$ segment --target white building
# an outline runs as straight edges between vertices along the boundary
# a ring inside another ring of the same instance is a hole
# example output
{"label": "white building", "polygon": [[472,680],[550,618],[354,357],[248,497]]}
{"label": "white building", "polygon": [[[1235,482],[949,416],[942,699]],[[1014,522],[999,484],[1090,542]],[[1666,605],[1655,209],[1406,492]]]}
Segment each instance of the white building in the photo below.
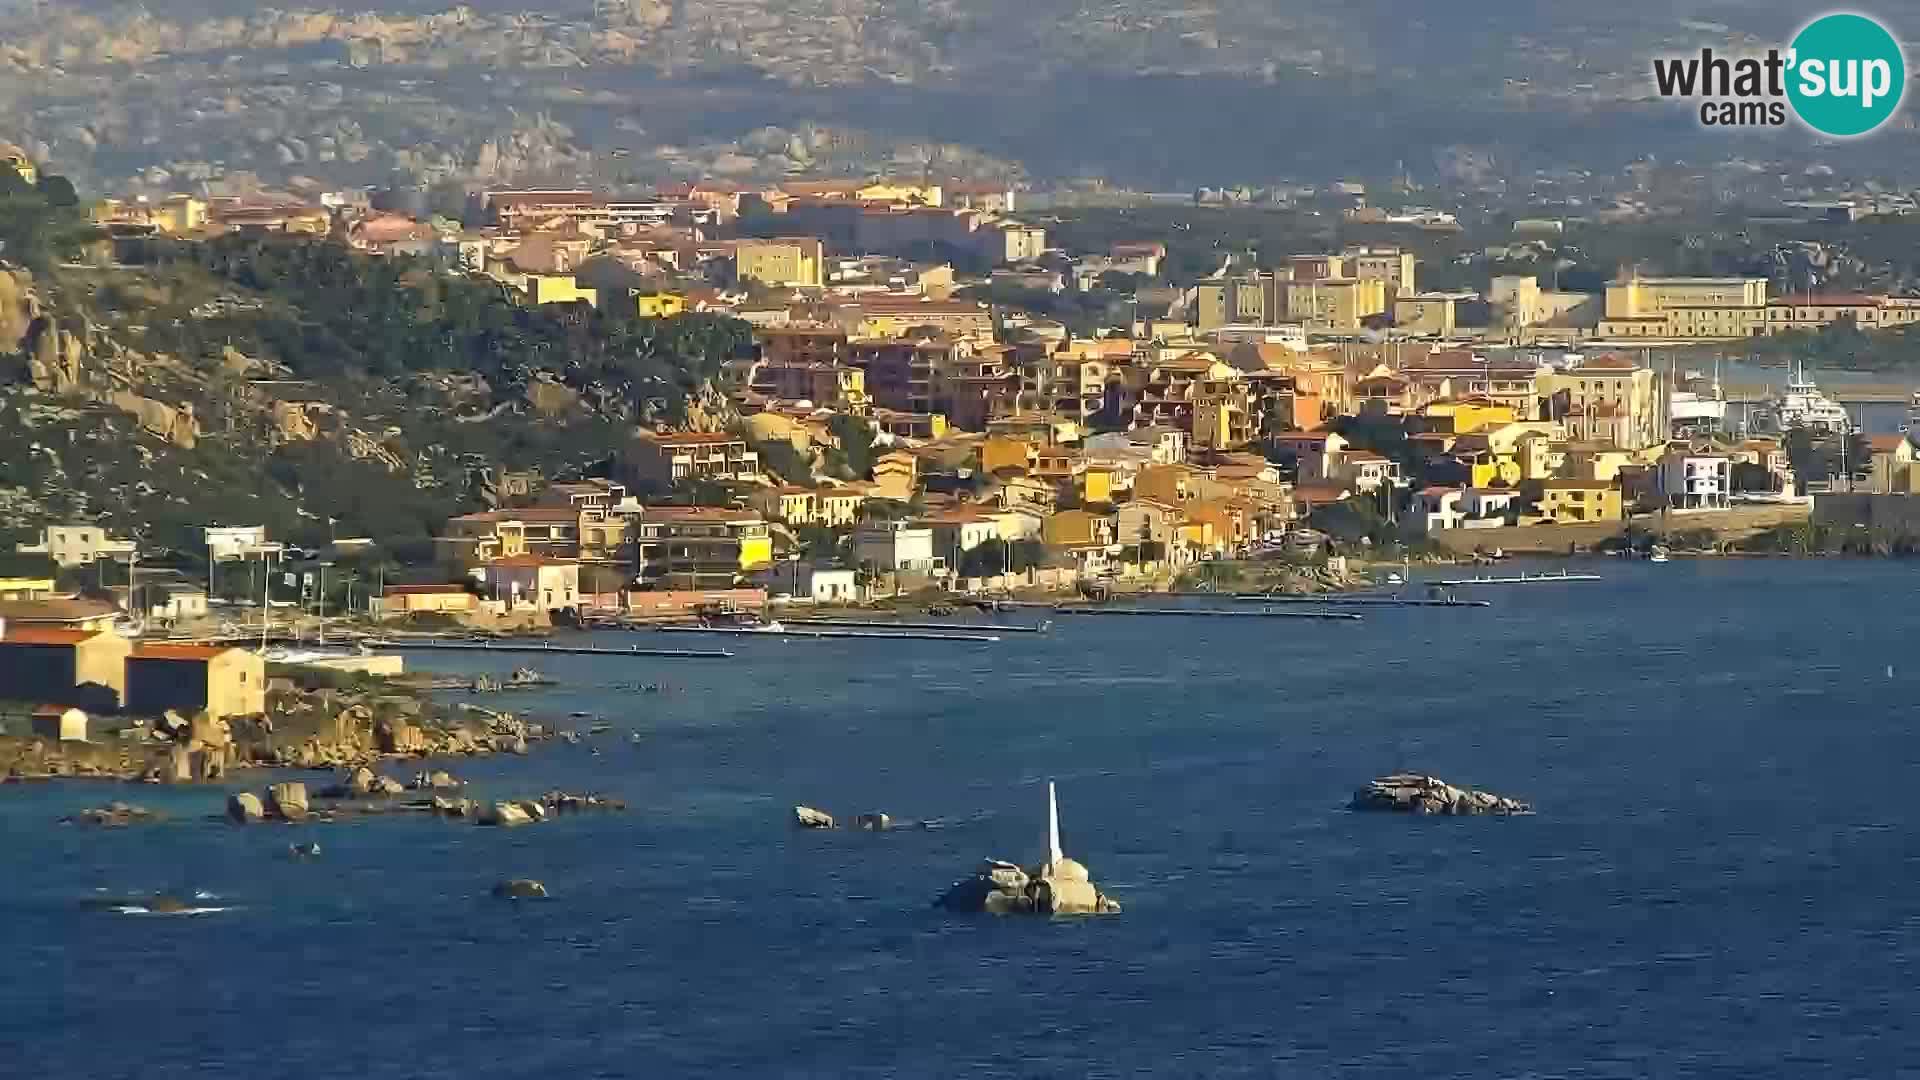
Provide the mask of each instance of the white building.
{"label": "white building", "polygon": [[1366,451],[1349,451],[1339,456],[1335,474],[1339,478],[1344,479],[1355,491],[1369,493],[1377,492],[1382,485],[1397,485],[1400,479],[1398,463],[1384,456]]}
{"label": "white building", "polygon": [[858,585],[857,572],[852,569],[830,568],[803,566],[800,572],[801,586],[804,595],[808,596],[816,603],[852,603],[861,600],[861,591]]}
{"label": "white building", "polygon": [[1463,503],[1464,489],[1437,486],[1423,489],[1415,497],[1415,512],[1420,515],[1426,531],[1431,532],[1459,528],[1464,517]]}
{"label": "white building", "polygon": [[855,558],[860,564],[869,565],[880,571],[900,571],[931,572],[944,567],[944,559],[936,558],[934,552],[934,534],[931,528],[913,526],[903,522],[886,522],[862,526],[854,531]]}
{"label": "white building", "polygon": [[89,524],[70,524],[45,526],[39,543],[17,545],[17,553],[48,555],[61,567],[91,564],[101,558],[131,559],[138,553],[135,540],[111,538],[105,526]]}
{"label": "white building", "polygon": [[203,529],[204,539],[212,561],[227,561],[280,554],[283,548],[282,544],[268,542],[265,526],[208,526]]}
{"label": "white building", "polygon": [[528,607],[549,611],[579,607],[579,563],[574,560],[556,559],[533,555],[522,555],[498,559],[475,569],[474,573],[495,600],[505,601],[510,609]]}
{"label": "white building", "polygon": [[1485,519],[1503,517],[1519,498],[1516,490],[1505,488],[1467,488],[1463,493],[1462,510],[1470,518]]}
{"label": "white building", "polygon": [[1660,459],[1660,491],[1670,506],[1677,508],[1724,508],[1728,506],[1731,492],[1731,458],[1726,454],[1671,451]]}

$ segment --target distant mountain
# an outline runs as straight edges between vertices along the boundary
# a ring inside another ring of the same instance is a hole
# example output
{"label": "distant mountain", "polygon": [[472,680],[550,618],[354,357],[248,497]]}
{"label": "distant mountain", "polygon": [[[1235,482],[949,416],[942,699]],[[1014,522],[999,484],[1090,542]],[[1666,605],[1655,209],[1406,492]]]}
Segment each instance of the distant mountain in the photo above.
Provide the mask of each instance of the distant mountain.
{"label": "distant mountain", "polygon": [[[51,158],[86,184],[151,187],[589,180],[612,185],[703,173],[757,179],[792,173],[915,169],[983,175],[1100,176],[1136,184],[1179,185],[1406,171],[1438,180],[1459,147],[1511,174],[1546,165],[1610,169],[1641,154],[1715,156],[1686,115],[1646,103],[1650,57],[1709,44],[1780,41],[1806,15],[1800,4],[1719,0],[1426,4],[1373,0],[1337,4],[1236,0],[1170,6],[1138,0],[787,0],[564,0],[537,10],[517,0],[354,2],[326,9],[272,10],[239,0],[173,0],[163,5],[107,0],[0,0],[0,136]],[[1909,136],[1819,152],[1827,158],[1897,163],[1913,149]],[[1770,153],[1812,157],[1809,141],[1796,134],[1762,143]]]}

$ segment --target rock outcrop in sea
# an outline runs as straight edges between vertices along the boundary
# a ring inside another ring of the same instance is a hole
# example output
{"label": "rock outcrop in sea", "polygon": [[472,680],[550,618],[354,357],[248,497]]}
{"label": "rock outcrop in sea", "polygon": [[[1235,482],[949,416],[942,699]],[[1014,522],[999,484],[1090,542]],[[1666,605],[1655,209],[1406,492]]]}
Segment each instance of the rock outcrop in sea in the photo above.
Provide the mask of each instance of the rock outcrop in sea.
{"label": "rock outcrop in sea", "polygon": [[1453,786],[1435,777],[1412,773],[1397,773],[1375,779],[1355,793],[1349,807],[1354,810],[1443,815],[1490,815],[1505,816],[1530,814],[1534,811],[1529,803],[1487,792]]}
{"label": "rock outcrop in sea", "polygon": [[1069,915],[1118,914],[1122,907],[1095,887],[1084,865],[1063,855],[1060,845],[1057,800],[1054,783],[1048,782],[1048,834],[1045,860],[1030,870],[1013,863],[989,858],[973,876],[958,881],[936,902],[934,906],[965,913]]}

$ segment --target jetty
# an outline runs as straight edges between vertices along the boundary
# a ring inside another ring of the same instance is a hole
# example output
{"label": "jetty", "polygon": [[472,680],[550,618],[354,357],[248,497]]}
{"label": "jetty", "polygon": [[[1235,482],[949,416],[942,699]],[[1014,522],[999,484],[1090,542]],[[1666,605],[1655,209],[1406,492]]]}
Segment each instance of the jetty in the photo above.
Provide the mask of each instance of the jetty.
{"label": "jetty", "polygon": [[779,620],[782,626],[823,627],[880,630],[919,630],[974,633],[1047,633],[1050,629],[1050,623],[1044,622],[1035,625],[953,622],[948,623],[903,621],[872,619],[809,618],[783,618]]}
{"label": "jetty", "polygon": [[1444,587],[1457,587],[1495,585],[1552,584],[1574,582],[1595,582],[1603,580],[1598,574],[1576,574],[1563,570],[1558,572],[1544,572],[1536,574],[1521,573],[1515,576],[1496,577],[1484,576],[1463,579],[1443,580],[1436,583]]}
{"label": "jetty", "polygon": [[1257,611],[1204,607],[1180,608],[1162,608],[1077,606],[1056,609],[1063,615],[1087,615],[1157,617],[1273,618],[1289,618],[1344,621],[1361,621],[1362,615],[1350,612],[1283,610],[1265,610]]}
{"label": "jetty", "polygon": [[548,644],[510,643],[460,643],[424,640],[378,642],[378,647],[400,650],[429,650],[479,653],[587,655],[690,659],[726,659],[736,655],[730,651],[717,649],[644,648],[637,646],[622,648],[591,646],[560,646]]}
{"label": "jetty", "polygon": [[1331,606],[1423,607],[1484,608],[1492,606],[1490,601],[1450,598],[1407,598],[1378,595],[1333,595],[1236,593],[1231,596],[1232,601],[1244,603],[1321,604]]}
{"label": "jetty", "polygon": [[803,627],[788,629],[783,624],[779,629],[756,627],[715,627],[685,624],[664,624],[656,627],[656,631],[774,638],[948,641],[987,643],[1000,641],[997,635],[943,631],[912,631],[884,632],[844,629]]}

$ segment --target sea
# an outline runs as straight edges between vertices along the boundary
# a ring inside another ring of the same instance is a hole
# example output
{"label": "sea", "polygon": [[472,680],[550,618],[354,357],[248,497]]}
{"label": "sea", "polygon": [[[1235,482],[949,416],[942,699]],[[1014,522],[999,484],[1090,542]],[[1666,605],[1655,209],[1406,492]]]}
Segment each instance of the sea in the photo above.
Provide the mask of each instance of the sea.
{"label": "sea", "polygon": [[[610,732],[516,758],[445,761],[483,797],[588,789],[625,798],[631,809],[503,830],[405,816],[301,827],[219,823],[224,790],[65,782],[0,786],[0,1076],[76,1078],[985,1077],[1887,1077],[1916,1075],[1920,1000],[1920,672],[1913,567],[1896,561],[1682,560],[1659,565],[1598,559],[1572,564],[1603,580],[1484,588],[1488,609],[1367,609],[1359,622],[1234,618],[1061,618],[1047,632],[986,643],[727,639],[728,660],[540,656],[559,687],[486,700],[582,729],[602,717]],[[986,856],[1033,862],[1043,851],[1046,782],[1058,783],[1063,844],[1125,912],[1080,919],[968,917],[932,910],[931,901]],[[1401,768],[1534,801],[1537,815],[1511,819],[1385,816],[1346,809],[1356,786]],[[61,826],[58,817],[123,797],[171,814],[167,823],[116,830]],[[794,804],[930,823],[885,833],[794,830]],[[197,893],[199,914],[159,916],[82,908],[88,898],[156,890]],[[513,659],[415,653],[418,668],[503,674]],[[544,881],[546,901],[497,901],[488,890],[510,876]],[[289,844],[321,843],[319,860],[287,858]]]}

